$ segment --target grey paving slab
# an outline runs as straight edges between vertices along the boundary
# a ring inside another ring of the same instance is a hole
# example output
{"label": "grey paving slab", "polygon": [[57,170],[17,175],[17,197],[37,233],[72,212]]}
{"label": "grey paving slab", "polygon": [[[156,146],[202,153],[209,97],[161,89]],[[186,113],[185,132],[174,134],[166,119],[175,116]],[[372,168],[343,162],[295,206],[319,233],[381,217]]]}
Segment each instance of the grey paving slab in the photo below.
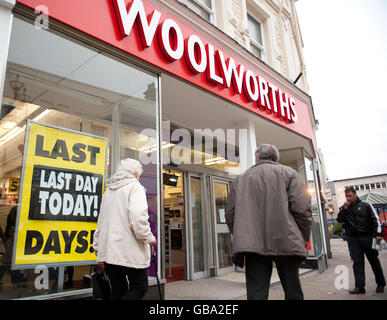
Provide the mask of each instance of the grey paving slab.
{"label": "grey paving slab", "polygon": [[[354,288],[354,280],[352,268],[352,263],[348,255],[347,243],[340,239],[331,239],[331,247],[333,258],[328,260],[329,267],[325,272],[321,273],[305,269],[300,269],[300,277],[304,294],[305,300],[387,300],[387,290],[383,293],[375,293],[376,285],[371,268],[366,259],[366,293],[359,295],[349,295],[348,290]],[[183,281],[166,284],[166,292],[165,296],[167,300],[246,300],[245,276],[243,272],[235,272],[221,277],[191,281]],[[284,300],[284,294],[274,267],[269,296],[269,300]],[[387,251],[382,251],[379,256],[385,276],[387,276]],[[341,281],[344,277],[346,272],[348,276],[348,288],[345,288],[345,281]]]}

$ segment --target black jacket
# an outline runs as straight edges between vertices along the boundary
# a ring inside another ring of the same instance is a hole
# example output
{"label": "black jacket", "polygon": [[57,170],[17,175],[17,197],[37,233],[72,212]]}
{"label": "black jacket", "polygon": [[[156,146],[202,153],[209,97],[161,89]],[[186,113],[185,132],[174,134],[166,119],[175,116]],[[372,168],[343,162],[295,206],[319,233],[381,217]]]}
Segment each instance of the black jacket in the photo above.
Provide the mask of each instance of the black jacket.
{"label": "black jacket", "polygon": [[360,235],[371,234],[374,236],[382,236],[381,224],[378,215],[374,209],[371,205],[367,203],[362,201],[358,198],[357,202],[353,203],[349,205],[348,209],[344,209],[344,207],[340,207],[340,211],[336,220],[344,225],[343,227],[348,235]]}

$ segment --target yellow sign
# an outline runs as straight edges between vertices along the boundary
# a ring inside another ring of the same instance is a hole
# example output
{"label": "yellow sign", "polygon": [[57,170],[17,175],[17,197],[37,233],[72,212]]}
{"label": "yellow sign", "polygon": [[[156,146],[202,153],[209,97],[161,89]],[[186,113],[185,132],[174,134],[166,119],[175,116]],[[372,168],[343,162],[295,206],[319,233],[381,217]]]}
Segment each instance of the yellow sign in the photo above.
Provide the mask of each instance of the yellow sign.
{"label": "yellow sign", "polygon": [[19,192],[20,178],[14,177],[10,177],[9,180],[9,184],[8,193],[15,193],[17,194]]}
{"label": "yellow sign", "polygon": [[96,229],[100,205],[104,188],[105,178],[107,147],[107,139],[65,129],[29,121],[27,125],[21,183],[21,193],[17,221],[13,260],[13,269],[21,269],[41,264],[58,265],[73,265],[94,263],[96,259],[91,246],[94,233]]}

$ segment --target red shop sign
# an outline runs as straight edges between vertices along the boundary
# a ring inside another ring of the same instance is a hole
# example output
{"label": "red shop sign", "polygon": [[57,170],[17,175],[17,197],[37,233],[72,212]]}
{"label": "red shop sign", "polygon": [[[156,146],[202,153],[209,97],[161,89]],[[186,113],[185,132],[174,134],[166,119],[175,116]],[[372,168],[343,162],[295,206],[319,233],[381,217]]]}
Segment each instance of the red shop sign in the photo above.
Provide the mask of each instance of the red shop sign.
{"label": "red shop sign", "polygon": [[294,97],[274,82],[264,77],[246,63],[239,61],[224,50],[218,47],[153,3],[147,0],[68,0],[64,1],[52,0],[19,0],[18,2],[32,9],[42,5],[46,6],[50,17],[111,45],[155,66],[219,96],[308,138],[313,139],[308,107],[305,103]]}

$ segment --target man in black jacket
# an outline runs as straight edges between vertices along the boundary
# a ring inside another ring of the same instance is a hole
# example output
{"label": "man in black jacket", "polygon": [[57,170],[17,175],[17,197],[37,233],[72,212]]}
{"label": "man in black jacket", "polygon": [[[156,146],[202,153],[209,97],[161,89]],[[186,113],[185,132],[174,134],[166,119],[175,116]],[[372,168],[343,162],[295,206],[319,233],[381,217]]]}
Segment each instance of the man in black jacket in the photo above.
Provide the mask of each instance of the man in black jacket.
{"label": "man in black jacket", "polygon": [[366,255],[374,273],[377,286],[376,292],[384,292],[384,288],[386,284],[381,265],[378,256],[378,251],[372,248],[373,237],[379,245],[382,239],[381,223],[377,214],[371,205],[362,201],[357,197],[356,191],[352,186],[345,189],[345,195],[347,200],[340,209],[337,219],[338,222],[342,223],[348,237],[348,241],[352,250],[354,277],[355,275],[355,289],[348,292],[353,294],[365,293],[365,288],[364,254]]}

